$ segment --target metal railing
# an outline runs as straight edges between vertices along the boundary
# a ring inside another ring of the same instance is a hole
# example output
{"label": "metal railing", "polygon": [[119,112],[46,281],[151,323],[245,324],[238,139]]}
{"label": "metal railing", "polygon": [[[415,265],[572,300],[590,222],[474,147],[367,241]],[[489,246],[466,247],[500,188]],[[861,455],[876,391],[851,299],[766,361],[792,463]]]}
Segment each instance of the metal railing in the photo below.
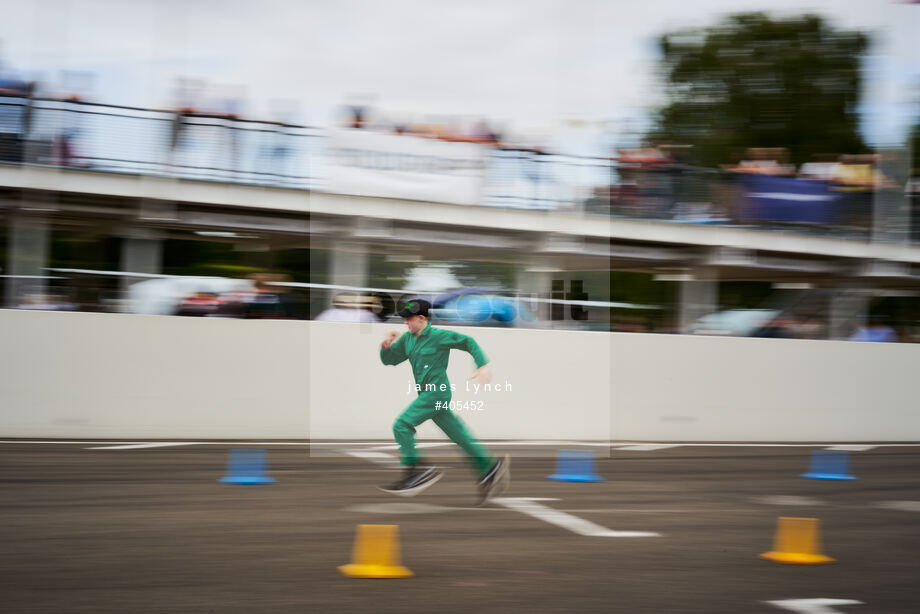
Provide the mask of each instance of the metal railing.
{"label": "metal railing", "polygon": [[0,131],[5,133],[6,146],[0,153],[2,161],[121,173],[162,175],[181,178],[305,189],[311,188],[308,149],[319,131],[303,126],[187,112],[178,112],[50,99],[0,98]]}
{"label": "metal railing", "polygon": [[[324,133],[320,129],[294,124],[260,121],[188,111],[159,110],[67,100],[0,96],[0,163],[44,165],[91,171],[139,174],[305,190],[322,189],[325,178],[313,172],[324,153]],[[887,193],[842,193],[835,195],[834,214],[818,221],[752,213],[743,179],[736,174],[684,166],[644,171],[626,168],[613,159],[548,153],[502,146],[490,148],[487,155],[481,204],[500,207],[549,210],[572,210],[583,214],[698,224],[719,224],[771,230],[903,242],[920,240],[920,194],[889,188]]]}

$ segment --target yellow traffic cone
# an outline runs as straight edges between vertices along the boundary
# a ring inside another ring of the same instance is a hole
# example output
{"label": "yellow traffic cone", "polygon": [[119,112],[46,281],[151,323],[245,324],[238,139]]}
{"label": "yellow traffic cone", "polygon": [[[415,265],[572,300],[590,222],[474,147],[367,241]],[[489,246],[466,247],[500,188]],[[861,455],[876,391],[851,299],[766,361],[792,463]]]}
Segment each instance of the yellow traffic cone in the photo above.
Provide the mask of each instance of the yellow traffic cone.
{"label": "yellow traffic cone", "polygon": [[775,534],[773,550],[759,555],[762,558],[782,563],[799,564],[819,564],[836,562],[836,560],[821,553],[820,522],[817,518],[805,518],[779,517]]}
{"label": "yellow traffic cone", "polygon": [[359,525],[356,534],[351,563],[337,568],[346,576],[360,578],[398,578],[414,576],[413,572],[400,564],[400,555],[398,535],[398,525]]}

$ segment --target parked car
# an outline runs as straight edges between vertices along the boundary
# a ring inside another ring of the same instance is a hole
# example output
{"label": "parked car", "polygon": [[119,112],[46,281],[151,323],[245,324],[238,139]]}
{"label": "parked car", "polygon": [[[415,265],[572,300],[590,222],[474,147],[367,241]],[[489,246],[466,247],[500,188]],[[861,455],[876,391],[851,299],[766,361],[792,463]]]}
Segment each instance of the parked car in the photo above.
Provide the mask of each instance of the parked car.
{"label": "parked car", "polygon": [[706,315],[700,318],[690,325],[687,332],[693,334],[731,336],[749,336],[766,325],[778,315],[781,311],[770,309],[731,309]]}
{"label": "parked car", "polygon": [[520,322],[535,322],[537,318],[532,311],[513,295],[492,290],[470,288],[451,291],[436,296],[432,302],[432,314],[436,320],[445,323],[461,325],[500,326],[513,326]]}

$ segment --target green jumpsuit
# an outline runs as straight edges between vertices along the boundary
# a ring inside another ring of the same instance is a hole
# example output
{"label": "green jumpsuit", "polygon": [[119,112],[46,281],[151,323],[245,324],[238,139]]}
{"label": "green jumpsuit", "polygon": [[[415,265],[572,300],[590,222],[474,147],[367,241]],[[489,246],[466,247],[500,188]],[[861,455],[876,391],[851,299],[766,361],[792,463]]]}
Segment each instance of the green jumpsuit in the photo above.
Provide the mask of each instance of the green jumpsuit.
{"label": "green jumpsuit", "polygon": [[[474,338],[453,331],[435,328],[429,323],[417,336],[407,331],[388,348],[381,346],[380,359],[386,365],[397,365],[409,358],[419,395],[397,418],[393,426],[394,437],[399,446],[403,464],[412,466],[418,463],[419,459],[414,440],[415,428],[430,418],[454,442],[462,448],[473,461],[481,475],[486,475],[496,461],[482,446],[477,443],[464,424],[448,407],[451,397],[451,386],[446,373],[451,348],[470,352],[478,369],[489,362]],[[441,410],[436,407],[437,401],[441,402]]]}

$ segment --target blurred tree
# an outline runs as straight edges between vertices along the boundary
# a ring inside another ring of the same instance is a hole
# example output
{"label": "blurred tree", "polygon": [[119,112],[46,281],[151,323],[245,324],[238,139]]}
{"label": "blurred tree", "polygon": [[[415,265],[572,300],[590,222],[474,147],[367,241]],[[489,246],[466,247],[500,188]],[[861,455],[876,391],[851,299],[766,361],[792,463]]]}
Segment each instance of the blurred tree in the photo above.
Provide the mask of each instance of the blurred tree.
{"label": "blurred tree", "polygon": [[619,271],[609,271],[609,301],[616,302],[636,303],[661,308],[646,310],[621,310],[620,316],[624,314],[645,319],[648,330],[654,330],[669,322],[673,322],[676,316],[675,309],[678,297],[678,288],[675,282],[656,281],[651,273]]}
{"label": "blurred tree", "polygon": [[729,162],[748,147],[781,147],[789,149],[791,163],[808,162],[815,153],[857,153],[865,151],[855,112],[861,88],[861,60],[869,45],[869,37],[862,32],[835,30],[821,16],[809,15],[773,20],[761,12],[732,15],[713,28],[676,31],[660,37],[659,43],[669,102],[660,112],[656,128],[647,136],[653,141],[692,145],[691,162],[709,167]]}

